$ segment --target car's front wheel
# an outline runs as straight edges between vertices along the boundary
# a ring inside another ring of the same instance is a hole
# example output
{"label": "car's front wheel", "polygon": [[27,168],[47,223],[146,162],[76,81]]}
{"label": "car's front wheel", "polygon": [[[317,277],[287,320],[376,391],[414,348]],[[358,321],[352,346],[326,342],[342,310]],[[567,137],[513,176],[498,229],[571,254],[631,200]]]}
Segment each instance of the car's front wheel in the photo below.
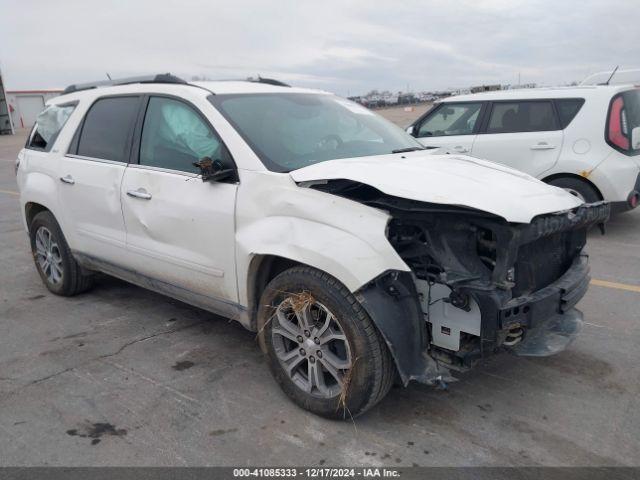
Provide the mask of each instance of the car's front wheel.
{"label": "car's front wheel", "polygon": [[48,289],[55,294],[66,296],[71,296],[83,292],[91,287],[93,277],[85,273],[74,259],[58,223],[53,215],[48,211],[44,211],[37,214],[31,222],[29,229],[32,254],[39,274]]}
{"label": "car's front wheel", "polygon": [[288,396],[301,407],[324,417],[344,419],[357,416],[370,408],[385,396],[392,384],[395,372],[393,362],[385,343],[372,321],[360,304],[345,286],[329,275],[311,267],[299,266],[285,271],[271,281],[262,295],[259,312],[260,339],[274,377]]}

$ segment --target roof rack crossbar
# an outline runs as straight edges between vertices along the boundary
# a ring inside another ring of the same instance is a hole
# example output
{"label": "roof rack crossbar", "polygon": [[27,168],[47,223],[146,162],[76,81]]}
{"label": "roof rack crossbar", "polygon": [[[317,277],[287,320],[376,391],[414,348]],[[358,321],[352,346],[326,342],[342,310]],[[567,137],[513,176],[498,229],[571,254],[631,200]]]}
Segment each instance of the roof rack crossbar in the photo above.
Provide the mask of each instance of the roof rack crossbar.
{"label": "roof rack crossbar", "polygon": [[91,82],[80,84],[74,84],[65,88],[62,95],[80,91],[98,88],[102,87],[132,84],[139,83],[157,83],[180,84],[187,84],[186,81],[169,73],[161,74],[143,76],[131,77],[119,79]]}
{"label": "roof rack crossbar", "polygon": [[271,78],[267,78],[259,76],[256,78],[251,77],[247,78],[247,81],[251,82],[267,84],[277,86],[286,87],[290,87],[290,85],[283,82],[279,80]]}

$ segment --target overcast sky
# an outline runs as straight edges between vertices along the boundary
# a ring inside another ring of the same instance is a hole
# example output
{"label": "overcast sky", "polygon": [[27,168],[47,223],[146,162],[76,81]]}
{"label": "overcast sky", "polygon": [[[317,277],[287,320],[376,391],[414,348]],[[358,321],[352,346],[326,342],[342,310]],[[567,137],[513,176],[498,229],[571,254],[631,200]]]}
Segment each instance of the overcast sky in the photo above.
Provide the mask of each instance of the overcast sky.
{"label": "overcast sky", "polygon": [[522,81],[554,85],[582,79],[590,73],[610,69],[619,64],[624,68],[640,67],[640,4],[639,0],[587,1],[538,0],[416,1],[299,1],[131,0],[127,1],[59,0],[0,0],[0,64],[8,89],[52,88],[78,82],[105,79],[107,71],[113,77],[168,71],[184,77],[237,78],[259,75],[275,77],[296,85],[326,89],[345,96],[366,93],[369,89],[420,90],[455,88],[486,83],[517,83],[519,73]]}

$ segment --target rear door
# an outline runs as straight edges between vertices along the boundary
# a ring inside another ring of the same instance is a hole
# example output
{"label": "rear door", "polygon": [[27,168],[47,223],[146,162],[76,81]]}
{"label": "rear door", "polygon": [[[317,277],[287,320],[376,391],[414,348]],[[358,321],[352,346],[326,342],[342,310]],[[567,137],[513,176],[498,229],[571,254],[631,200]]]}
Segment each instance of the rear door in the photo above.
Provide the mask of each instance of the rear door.
{"label": "rear door", "polygon": [[121,181],[129,158],[135,123],[141,103],[141,96],[126,95],[99,98],[90,107],[75,135],[67,154],[61,157],[58,168],[59,184],[59,197],[66,235],[73,248],[81,253],[120,265],[126,262],[123,257],[125,253],[125,233],[120,194]]}
{"label": "rear door", "polygon": [[470,154],[473,146],[482,112],[483,102],[444,102],[435,107],[416,123],[414,130],[414,135],[424,146],[434,148],[441,148],[440,153],[451,153]]}
{"label": "rear door", "polygon": [[534,176],[538,176],[555,165],[562,147],[563,137],[552,100],[518,100],[514,101],[501,101],[493,102],[472,148],[472,156],[504,164]]}
{"label": "rear door", "polygon": [[[215,308],[222,313],[226,302],[238,302],[235,269],[235,202],[237,187],[236,178],[226,182],[203,181],[197,167],[192,165],[205,157],[222,161],[225,167],[233,168],[233,161],[223,142],[198,107],[181,99],[168,96],[149,96],[136,150],[138,160],[128,167],[124,175],[121,195],[127,233],[126,242],[131,258],[131,268],[152,279],[157,280],[159,289],[175,294],[197,305]],[[204,108],[214,108],[208,102]]]}

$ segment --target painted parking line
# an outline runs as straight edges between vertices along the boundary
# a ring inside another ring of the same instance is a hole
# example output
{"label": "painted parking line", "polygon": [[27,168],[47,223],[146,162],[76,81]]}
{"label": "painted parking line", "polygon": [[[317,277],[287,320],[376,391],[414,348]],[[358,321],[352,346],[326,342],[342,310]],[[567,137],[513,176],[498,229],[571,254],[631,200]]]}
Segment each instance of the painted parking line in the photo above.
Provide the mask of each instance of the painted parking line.
{"label": "painted parking line", "polygon": [[592,285],[603,287],[640,293],[640,286],[608,281],[595,279],[592,279],[590,283]]}
{"label": "painted parking line", "polygon": [[14,191],[0,189],[0,193],[17,196],[19,196],[19,193]]}

